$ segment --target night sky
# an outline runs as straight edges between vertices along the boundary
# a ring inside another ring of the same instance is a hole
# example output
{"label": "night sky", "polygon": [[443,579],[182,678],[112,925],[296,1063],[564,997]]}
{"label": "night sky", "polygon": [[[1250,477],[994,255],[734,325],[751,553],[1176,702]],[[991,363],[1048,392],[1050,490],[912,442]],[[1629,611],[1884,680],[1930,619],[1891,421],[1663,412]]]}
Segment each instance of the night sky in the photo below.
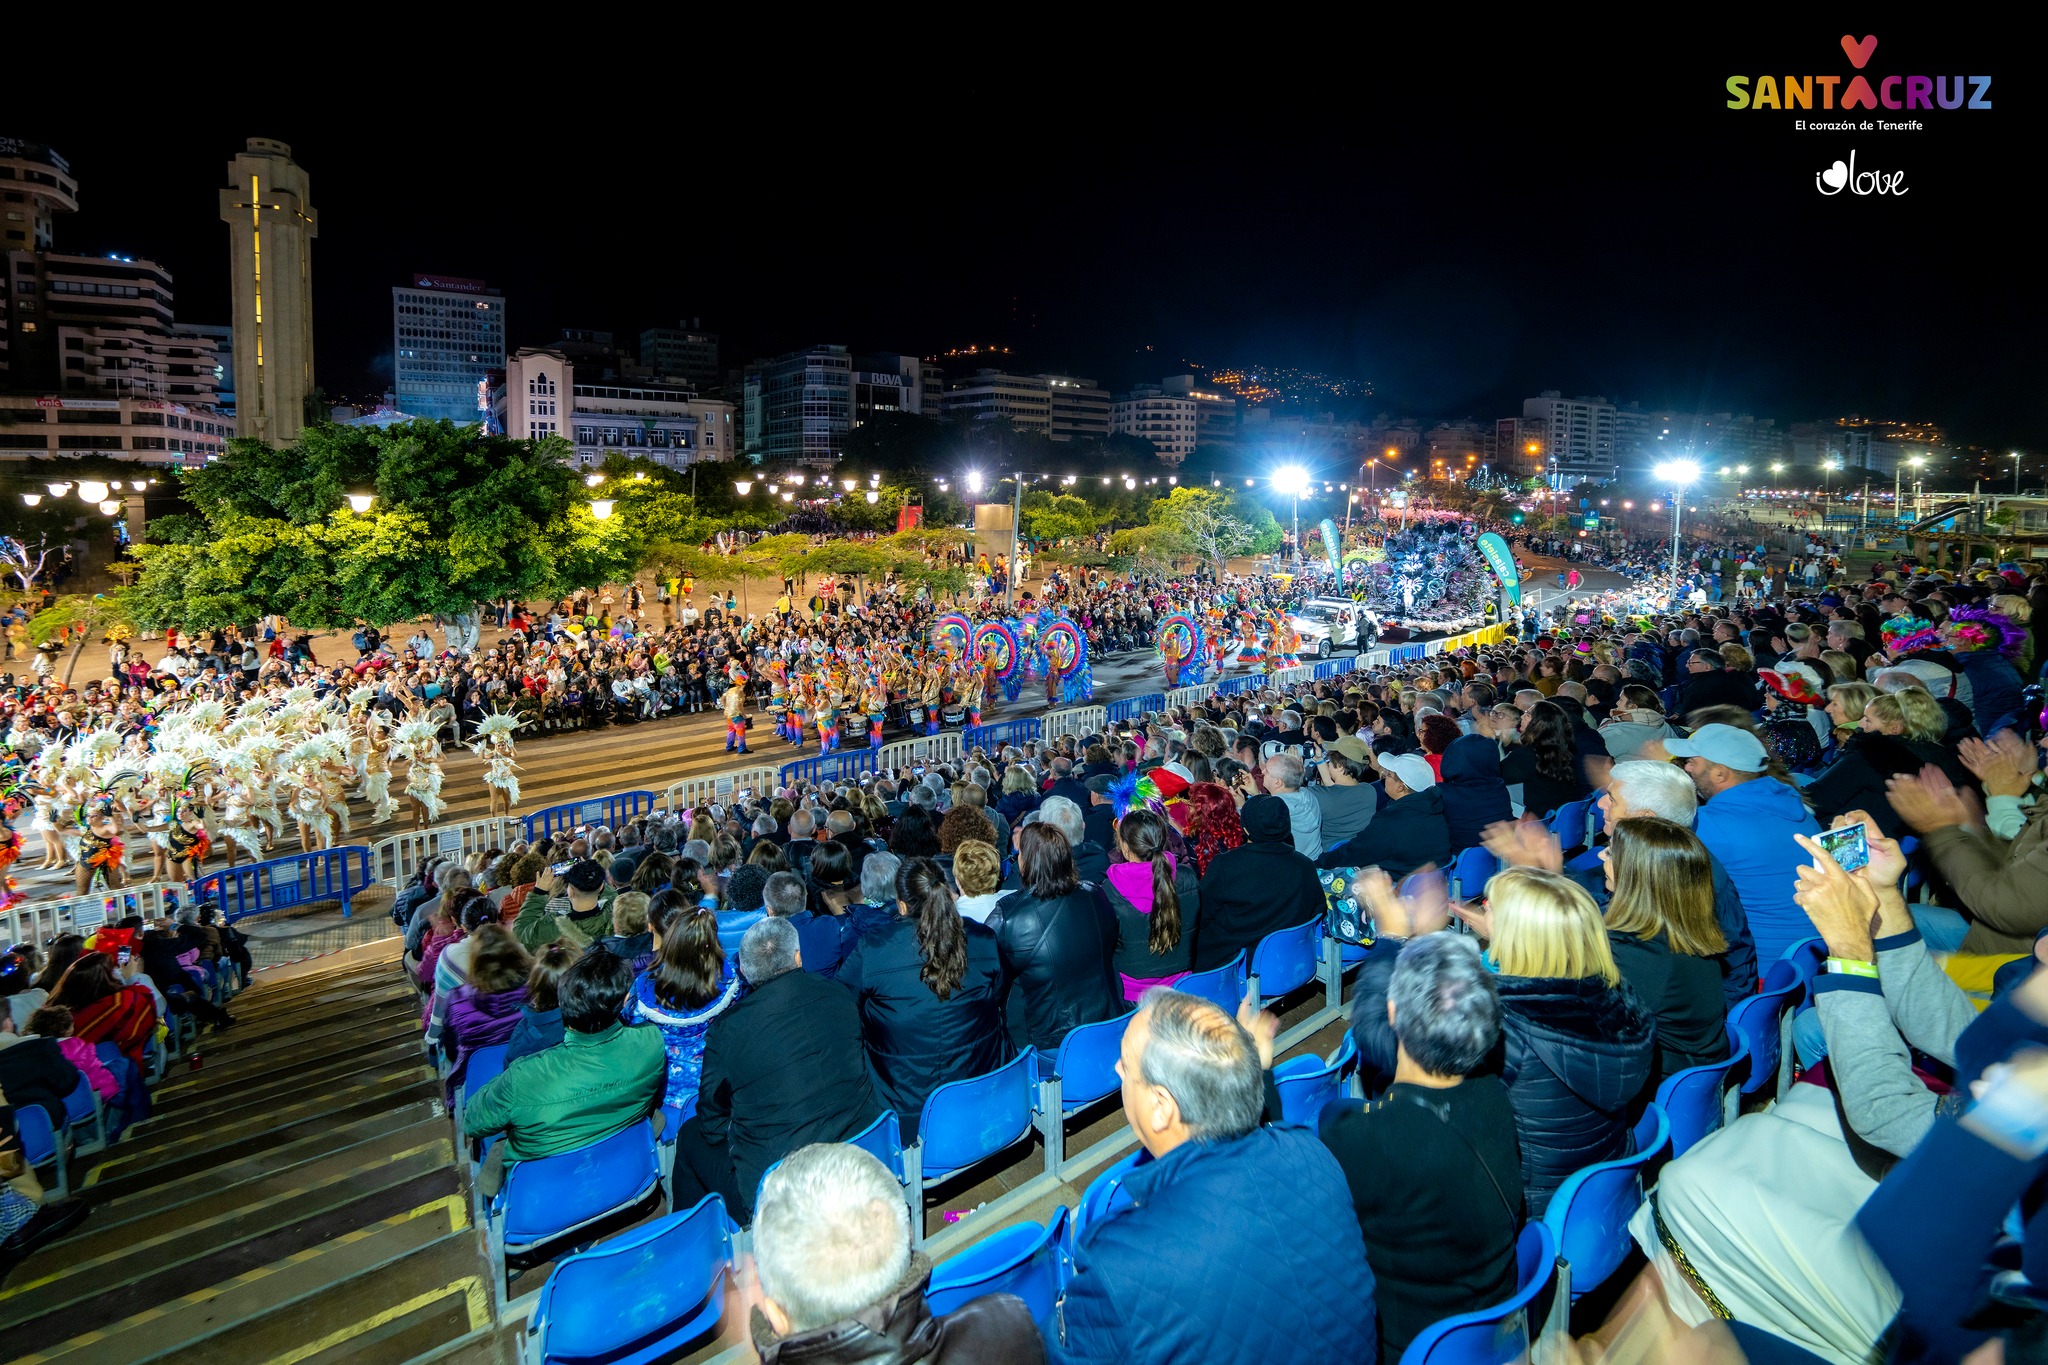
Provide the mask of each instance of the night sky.
{"label": "night sky", "polygon": [[[1478,16],[1432,43],[1355,32],[1209,33],[1177,55],[1155,44],[1156,81],[1121,65],[1144,31],[1063,37],[1010,62],[840,63],[835,75],[750,84],[725,46],[678,66],[673,97],[653,70],[606,90],[482,57],[467,91],[433,88],[462,64],[427,61],[393,82],[367,69],[397,49],[375,47],[305,77],[300,98],[269,116],[228,113],[240,100],[207,96],[111,127],[111,107],[32,87],[6,99],[0,131],[50,142],[71,159],[85,208],[59,224],[59,249],[153,256],[175,272],[181,320],[225,321],[227,239],[214,200],[227,160],[250,134],[285,139],[310,173],[323,230],[314,252],[319,380],[332,397],[375,395],[389,376],[390,289],[418,270],[485,278],[505,291],[512,344],[545,344],[565,325],[636,332],[694,314],[724,338],[723,364],[818,341],[927,353],[974,341],[1015,346],[1019,366],[1092,374],[1113,387],[1202,364],[1294,365],[1370,381],[1370,412],[1492,420],[1546,387],[1693,411],[1748,411],[1785,422],[1846,414],[1938,421],[1958,439],[2012,447],[2045,443],[2036,81],[2022,42],[1995,27],[1906,30],[1859,18],[1665,36],[1492,27]],[[1880,37],[1864,75],[1991,75],[1990,110],[1854,111],[1855,119],[1920,120],[1922,132],[1794,132],[1795,113],[1726,109],[1728,76],[1856,76],[1838,41],[1850,27]],[[1858,170],[1904,171],[1906,197],[1821,196],[1814,175],[1855,150]]]}

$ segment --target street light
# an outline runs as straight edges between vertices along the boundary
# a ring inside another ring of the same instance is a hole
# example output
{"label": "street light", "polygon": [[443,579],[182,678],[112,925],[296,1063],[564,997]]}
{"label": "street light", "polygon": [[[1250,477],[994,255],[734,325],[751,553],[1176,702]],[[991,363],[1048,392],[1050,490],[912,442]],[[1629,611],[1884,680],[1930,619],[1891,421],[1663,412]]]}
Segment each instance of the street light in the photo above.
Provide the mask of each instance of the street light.
{"label": "street light", "polygon": [[98,507],[102,513],[111,516],[121,509],[121,503],[117,500],[99,500]]}
{"label": "street light", "polygon": [[1308,473],[1299,466],[1290,465],[1282,467],[1274,472],[1271,479],[1272,485],[1280,491],[1289,494],[1293,501],[1294,556],[1297,566],[1301,561],[1301,547],[1299,535],[1299,498],[1308,486]]}
{"label": "street light", "polygon": [[21,495],[24,503],[28,506],[32,508],[38,505],[43,498],[44,494],[32,493],[25,493]]}
{"label": "street light", "polygon": [[979,493],[983,486],[983,478],[979,470],[970,470],[966,477],[966,485],[970,493]]}
{"label": "street light", "polygon": [[866,501],[870,504],[874,504],[878,502],[879,498],[879,491],[870,487],[865,494]]}
{"label": "street light", "polygon": [[1770,464],[1770,470],[1773,476],[1773,480],[1774,492],[1778,486],[1779,478],[1784,468],[1784,464],[1777,462]]}
{"label": "street light", "polygon": [[82,502],[97,503],[106,499],[109,491],[107,483],[95,480],[81,480],[77,486]]}
{"label": "street light", "polygon": [[740,480],[735,482],[734,486],[738,494],[743,497],[749,494],[753,481],[749,480]]}
{"label": "street light", "polygon": [[593,472],[585,476],[585,482],[587,487],[595,488],[601,484],[604,480],[604,476],[600,473]]}
{"label": "street light", "polygon": [[1925,464],[1924,457],[1914,456],[1901,463],[1895,463],[1894,502],[1894,522],[1896,526],[1901,520],[1901,481],[1904,466],[1910,466],[1917,470]]}
{"label": "street light", "polygon": [[50,496],[54,498],[61,498],[69,492],[72,486],[70,482],[53,482],[46,485]]}
{"label": "street light", "polygon": [[366,514],[370,509],[374,500],[374,493],[351,493],[346,495],[346,499],[352,511],[357,514]]}
{"label": "street light", "polygon": [[849,478],[841,481],[845,491],[851,493],[857,487],[858,479]]}
{"label": "street light", "polygon": [[2015,461],[2014,480],[2014,495],[2018,494],[2020,490],[2020,484],[2022,464],[2022,452],[2012,451],[2009,456]]}
{"label": "street light", "polygon": [[610,499],[595,499],[590,505],[593,516],[598,520],[602,521],[610,518],[614,508],[614,501]]}
{"label": "street light", "polygon": [[1659,463],[1652,472],[1659,481],[1671,483],[1675,490],[1672,502],[1673,520],[1671,568],[1673,593],[1675,599],[1678,583],[1681,522],[1685,487],[1699,477],[1699,467],[1691,460],[1676,460]]}

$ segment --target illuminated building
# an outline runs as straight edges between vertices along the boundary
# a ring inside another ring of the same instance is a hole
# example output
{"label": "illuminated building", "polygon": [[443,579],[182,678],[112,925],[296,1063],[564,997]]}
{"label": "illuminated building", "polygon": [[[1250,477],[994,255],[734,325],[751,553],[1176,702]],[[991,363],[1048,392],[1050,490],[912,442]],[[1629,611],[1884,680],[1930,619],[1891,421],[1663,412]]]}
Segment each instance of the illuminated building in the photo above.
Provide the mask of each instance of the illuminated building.
{"label": "illuminated building", "polygon": [[956,422],[1006,421],[1017,430],[1049,434],[1052,423],[1051,385],[1047,376],[1012,374],[993,369],[980,369],[969,378],[954,383],[943,396],[944,415]]}
{"label": "illuminated building", "polygon": [[853,424],[852,361],[846,346],[827,344],[753,362],[746,367],[743,382],[743,452],[758,462],[801,463],[818,468],[831,468],[844,454],[844,441]]}
{"label": "illuminated building", "polygon": [[1238,399],[1232,394],[1214,387],[1198,387],[1193,374],[1166,377],[1159,387],[1166,394],[1190,398],[1196,405],[1195,445],[1234,448],[1239,440]]}
{"label": "illuminated building", "polygon": [[562,438],[572,443],[576,465],[595,466],[613,452],[679,468],[698,461],[734,458],[734,406],[726,401],[699,398],[688,386],[622,382],[577,383],[575,362],[559,348],[520,348],[491,379],[488,392],[493,426],[516,439]]}
{"label": "illuminated building", "polygon": [[1559,391],[1550,390],[1524,402],[1522,418],[1541,424],[1543,431],[1544,474],[1566,487],[1585,480],[1606,481],[1615,475],[1616,408],[1603,397],[1564,398]]}
{"label": "illuminated building", "polygon": [[318,234],[317,212],[310,204],[309,176],[292,161],[289,145],[271,139],[252,138],[228,166],[229,185],[219,191],[219,214],[229,227],[237,434],[276,443],[294,440],[306,422],[306,403],[315,388],[310,275],[310,243]]}
{"label": "illuminated building", "polygon": [[853,361],[851,426],[856,428],[880,414],[938,415],[943,387],[943,371],[933,363],[915,356],[896,353],[883,353],[858,357]]}
{"label": "illuminated building", "polygon": [[673,328],[652,328],[641,331],[639,340],[640,364],[653,375],[666,379],[680,379],[701,392],[713,388],[719,383],[719,339],[717,334],[703,331],[700,319],[692,318]]}
{"label": "illuminated building", "polygon": [[505,300],[483,281],[453,276],[415,275],[412,287],[393,287],[396,407],[415,417],[470,423],[479,421],[478,386],[488,374],[506,368]]}
{"label": "illuminated building", "polygon": [[1128,393],[1118,396],[1112,407],[1112,432],[1141,437],[1152,442],[1161,458],[1172,464],[1178,464],[1192,453],[1197,443],[1198,403],[1193,397],[1183,393],[1169,393],[1160,385],[1139,385]]}

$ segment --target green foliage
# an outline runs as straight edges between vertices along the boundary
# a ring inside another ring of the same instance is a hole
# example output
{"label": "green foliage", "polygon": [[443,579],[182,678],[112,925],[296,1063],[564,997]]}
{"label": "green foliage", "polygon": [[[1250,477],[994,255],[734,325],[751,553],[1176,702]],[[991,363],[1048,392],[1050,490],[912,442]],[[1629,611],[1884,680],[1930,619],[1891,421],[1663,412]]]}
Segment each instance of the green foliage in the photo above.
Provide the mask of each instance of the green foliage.
{"label": "green foliage", "polygon": [[[222,459],[183,476],[184,493],[199,515],[165,518],[153,527],[153,543],[136,547],[142,573],[123,601],[141,624],[207,628],[278,612],[309,628],[343,626],[359,619],[380,624],[465,611],[476,601],[508,596],[531,598],[616,580],[638,568],[653,538],[688,538],[701,523],[693,502],[652,478],[617,496],[620,514],[601,522],[592,515],[581,476],[564,462],[568,447],[559,438],[529,443],[440,422],[417,422],[385,429],[324,424],[307,428],[296,446],[281,450],[248,439],[230,442]],[[346,495],[367,492],[377,499],[365,515],[349,511]]]}
{"label": "green foliage", "polygon": [[1033,541],[1053,541],[1078,538],[1093,534],[1098,528],[1098,512],[1085,498],[1069,493],[1053,493],[1040,489],[1029,489],[1023,495],[1023,530]]}
{"label": "green foliage", "polygon": [[1241,501],[1235,493],[1207,488],[1180,487],[1150,505],[1146,528],[1118,534],[1111,542],[1111,553],[1148,557],[1200,554],[1222,572],[1231,557],[1272,552],[1281,542],[1281,529],[1269,509]]}
{"label": "green foliage", "polygon": [[103,638],[117,626],[130,626],[134,624],[119,597],[96,594],[68,594],[56,597],[50,606],[30,617],[27,626],[30,641],[37,645],[56,639],[77,625],[85,627],[74,642],[68,658],[64,679],[67,686],[71,683],[80,657],[87,644]]}

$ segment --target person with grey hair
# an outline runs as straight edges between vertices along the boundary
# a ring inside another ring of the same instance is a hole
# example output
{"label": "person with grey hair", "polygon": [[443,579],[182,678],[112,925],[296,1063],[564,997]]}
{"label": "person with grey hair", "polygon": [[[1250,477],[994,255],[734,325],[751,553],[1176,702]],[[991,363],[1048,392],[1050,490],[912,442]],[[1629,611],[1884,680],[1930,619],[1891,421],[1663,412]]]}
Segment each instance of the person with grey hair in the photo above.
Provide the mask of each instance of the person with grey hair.
{"label": "person with grey hair", "polygon": [[1323,1112],[1319,1133],[1345,1174],[1378,1288],[1380,1360],[1396,1361],[1422,1329],[1445,1317],[1502,1302],[1517,1288],[1516,1242],[1524,1210],[1517,1129],[1506,1089],[1497,1073],[1476,1074],[1500,1038],[1501,1012],[1495,983],[1469,937],[1440,932],[1412,938],[1399,951],[1387,986],[1385,1012],[1397,1048],[1392,1084],[1378,1102],[1365,1106],[1340,1101]]}
{"label": "person with grey hair", "polygon": [[1277,750],[1260,765],[1266,792],[1282,801],[1288,808],[1292,841],[1296,850],[1311,859],[1320,857],[1324,848],[1322,833],[1322,807],[1313,795],[1304,790],[1304,765],[1299,748]]}
{"label": "person with grey hair", "polygon": [[[1047,796],[1035,811],[1017,823],[1012,832],[1010,843],[1014,854],[1023,827],[1041,821],[1050,824],[1066,836],[1071,849],[1076,872],[1083,883],[1099,886],[1105,880],[1109,863],[1108,851],[1104,846],[1087,838],[1086,819],[1081,806],[1064,796]],[[1022,885],[1014,858],[1012,871],[1003,883],[1003,890],[1018,890]]]}
{"label": "person with grey hair", "polygon": [[1077,1238],[1073,1269],[1058,1316],[1057,1357],[1063,1361],[1261,1365],[1273,1358],[1271,1336],[1253,1325],[1285,1321],[1290,1357],[1325,1362],[1369,1362],[1375,1360],[1375,1284],[1341,1167],[1308,1128],[1260,1123],[1277,1019],[1242,1007],[1236,1020],[1210,1001],[1165,988],[1146,991],[1123,1034],[1119,1063],[1124,1114],[1150,1160],[1124,1176],[1130,1206],[1086,1224]]}
{"label": "person with grey hair", "polygon": [[845,906],[844,948],[847,952],[871,930],[891,924],[898,914],[896,886],[902,859],[894,853],[879,851],[869,853],[861,864],[859,876],[860,900]]}
{"label": "person with grey hair", "polygon": [[746,1222],[763,1173],[790,1152],[813,1142],[841,1142],[864,1129],[881,1112],[866,1065],[860,1017],[848,991],[803,967],[797,930],[787,919],[773,915],[747,929],[738,956],[749,991],[713,1020],[705,1038],[697,1111],[678,1131],[671,1193],[674,1207],[687,1209],[709,1193],[720,1193],[734,1218]]}
{"label": "person with grey hair", "polygon": [[943,1317],[934,1317],[925,1297],[933,1268],[927,1256],[911,1247],[910,1214],[892,1173],[872,1154],[848,1144],[815,1144],[795,1151],[764,1180],[754,1223],[753,1256],[763,1296],[750,1321],[752,1343],[762,1359],[881,1362],[914,1359],[928,1365],[1034,1365],[1044,1359],[1043,1341],[1025,1302],[1004,1292],[975,1297]]}

